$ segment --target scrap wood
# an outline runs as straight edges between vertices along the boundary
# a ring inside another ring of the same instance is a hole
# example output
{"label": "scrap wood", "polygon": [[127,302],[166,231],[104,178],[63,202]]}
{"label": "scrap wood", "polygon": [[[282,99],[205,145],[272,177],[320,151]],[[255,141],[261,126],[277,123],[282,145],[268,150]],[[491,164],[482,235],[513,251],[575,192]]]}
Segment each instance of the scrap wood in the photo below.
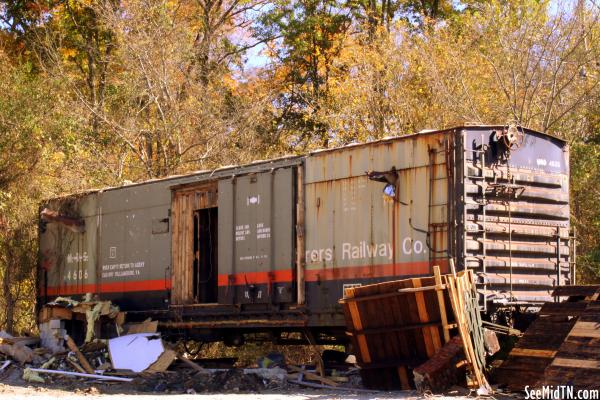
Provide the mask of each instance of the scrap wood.
{"label": "scrap wood", "polygon": [[47,322],[52,319],[67,320],[71,320],[73,315],[73,311],[67,307],[56,305],[51,306],[49,305],[44,305],[40,311],[39,316],[39,323],[43,323]]}
{"label": "scrap wood", "polygon": [[65,340],[67,345],[71,351],[75,354],[84,370],[86,372],[90,374],[94,374],[94,370],[89,363],[85,357],[79,350],[77,346],[73,340],[69,335],[65,335]]}
{"label": "scrap wood", "polygon": [[156,333],[158,329],[158,321],[152,321],[150,317],[144,321],[139,323],[130,323],[126,325],[125,334],[147,333]]}
{"label": "scrap wood", "polygon": [[12,338],[0,338],[0,344],[6,344],[13,345],[18,343],[22,345],[29,346],[39,343],[40,339],[39,337],[14,337]]}
{"label": "scrap wood", "polygon": [[441,320],[442,324],[444,338],[444,342],[447,343],[450,341],[449,325],[447,319],[447,313],[445,305],[444,293],[442,287],[442,279],[439,266],[437,264],[433,267],[436,286],[436,291],[440,313]]}
{"label": "scrap wood", "polygon": [[322,357],[320,351],[316,347],[316,341],[312,332],[308,329],[304,330],[304,334],[308,342],[311,349],[314,353],[316,357],[316,364],[317,370],[321,376],[321,377],[325,377],[325,365]]}
{"label": "scrap wood", "polygon": [[176,354],[177,358],[193,369],[199,372],[200,372],[204,373],[208,371],[204,368],[198,365],[192,361],[184,357],[180,354]]}
{"label": "scrap wood", "polygon": [[172,363],[177,357],[176,352],[170,349],[166,349],[158,358],[155,362],[150,365],[144,372],[165,372]]}
{"label": "scrap wood", "polygon": [[512,336],[516,336],[520,337],[523,336],[523,332],[517,329],[497,324],[488,321],[482,320],[482,324],[485,328],[501,333]]}
{"label": "scrap wood", "polygon": [[471,334],[473,333],[469,323],[471,315],[467,315],[467,307],[472,308],[472,304],[466,304],[466,297],[470,298],[473,290],[474,281],[471,271],[462,271],[456,276],[446,276],[453,312],[456,320],[460,336],[463,342],[465,356],[468,363],[468,368],[471,372],[475,380],[474,384],[480,388],[489,389],[489,384],[483,373],[483,366],[481,360],[481,355],[476,352]]}
{"label": "scrap wood", "polygon": [[0,352],[11,357],[16,360],[22,364],[31,362],[39,358],[32,349],[24,345],[19,343],[13,344],[0,344]]}
{"label": "scrap wood", "polygon": [[336,386],[338,386],[338,383],[331,379],[324,377],[321,376],[311,372],[306,371],[303,369],[299,367],[292,365],[288,365],[288,368],[295,372],[297,372],[304,375],[307,379],[314,380],[321,382],[324,384],[335,387]]}
{"label": "scrap wood", "polygon": [[[335,382],[340,383],[345,383],[349,381],[349,378],[344,376],[329,376],[328,379],[330,379]],[[287,375],[289,379],[297,379],[303,373],[295,372],[293,373],[288,373]]]}
{"label": "scrap wood", "polygon": [[86,373],[86,371],[75,361],[69,357],[67,357],[66,360],[74,369],[81,373]]}
{"label": "scrap wood", "polygon": [[467,363],[464,359],[463,343],[460,336],[456,336],[447,343],[431,358],[413,370],[415,386],[420,393],[429,390],[436,392],[441,392],[461,381],[461,376],[464,377],[464,370],[460,371],[461,367]]}
{"label": "scrap wood", "polygon": [[27,368],[26,370],[37,373],[53,374],[69,376],[82,377],[92,378],[102,380],[129,382],[133,381],[133,378],[128,378],[113,376],[94,374],[82,373],[66,371],[55,370],[35,368]]}
{"label": "scrap wood", "polygon": [[301,378],[302,375],[300,374],[298,379],[293,379],[288,380],[288,382],[303,386],[314,388],[325,389],[337,390],[357,392],[366,393],[375,393],[379,391],[373,390],[363,389],[351,387],[333,386],[323,384],[319,384],[308,382],[303,381]]}

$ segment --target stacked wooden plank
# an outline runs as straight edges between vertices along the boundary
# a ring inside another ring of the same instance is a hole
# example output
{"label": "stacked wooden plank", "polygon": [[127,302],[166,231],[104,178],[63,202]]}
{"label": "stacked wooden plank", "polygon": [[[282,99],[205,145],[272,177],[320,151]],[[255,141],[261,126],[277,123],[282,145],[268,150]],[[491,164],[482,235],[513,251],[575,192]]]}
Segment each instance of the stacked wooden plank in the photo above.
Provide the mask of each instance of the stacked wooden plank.
{"label": "stacked wooden plank", "polygon": [[450,275],[445,277],[456,323],[463,344],[465,357],[467,362],[468,376],[470,379],[468,383],[470,387],[490,389],[487,381],[484,375],[485,365],[486,364],[482,324],[478,306],[478,295],[472,270],[468,270],[459,274],[458,276]]}
{"label": "stacked wooden plank", "polygon": [[563,385],[567,383],[578,389],[600,389],[600,302],[598,298],[600,293],[597,286],[594,294],[587,294],[585,298],[586,307],[580,314],[565,340],[560,346],[552,362],[545,370],[544,383],[548,385]]}
{"label": "stacked wooden plank", "polygon": [[[463,341],[467,339],[469,343],[465,347],[466,361],[474,375],[478,387],[486,383],[478,363],[472,366],[475,358],[474,347],[471,341],[471,313],[463,311],[471,306],[470,297],[466,295],[465,290],[474,288],[471,274],[462,274],[458,277],[440,276],[438,268],[434,268],[435,276],[402,280],[346,289],[344,298],[340,302],[343,306],[349,334],[355,347],[363,381],[366,387],[376,389],[409,389],[415,387],[412,370],[434,356],[451,338],[450,331],[455,329]],[[455,310],[461,306],[463,310]]]}
{"label": "stacked wooden plank", "polygon": [[598,298],[600,286],[565,286],[556,289],[552,295],[558,297],[569,297],[565,303],[546,303],[541,309],[538,317],[530,326],[510,353],[508,358],[496,372],[496,379],[499,383],[506,384],[510,390],[522,391],[526,385],[533,387],[552,384],[574,384],[579,381],[581,388],[592,382],[598,387],[598,377],[600,373],[600,305]]}

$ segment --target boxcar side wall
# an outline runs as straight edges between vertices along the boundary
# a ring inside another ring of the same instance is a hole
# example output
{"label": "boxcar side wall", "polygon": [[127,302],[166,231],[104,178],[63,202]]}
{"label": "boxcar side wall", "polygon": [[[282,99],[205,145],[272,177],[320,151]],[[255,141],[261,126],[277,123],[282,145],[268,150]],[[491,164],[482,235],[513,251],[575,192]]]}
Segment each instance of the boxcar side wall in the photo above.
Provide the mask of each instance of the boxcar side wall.
{"label": "boxcar side wall", "polygon": [[[290,261],[293,250],[293,179],[291,168],[301,163],[300,157],[288,157],[282,159],[257,163],[244,166],[160,180],[50,200],[43,206],[63,216],[84,220],[85,228],[80,232],[71,231],[66,225],[55,221],[41,224],[39,235],[39,285],[38,298],[42,304],[58,296],[83,297],[87,292],[114,301],[125,310],[147,310],[168,309],[172,301],[173,278],[172,249],[173,219],[171,214],[173,203],[173,191],[182,185],[202,184],[206,182],[232,182],[232,175],[236,180],[254,187],[252,176],[259,176],[261,188],[277,196],[277,200],[267,207],[258,207],[259,211],[255,216],[260,219],[252,228],[254,235],[259,228],[265,240],[259,240],[244,260],[255,264],[253,272],[263,273],[261,269],[267,260],[256,258],[251,262],[248,257],[271,252],[262,246],[265,241],[273,244],[274,262],[273,271],[264,271],[267,276],[285,267],[288,279],[279,296],[280,300],[291,299],[293,269],[295,265]],[[223,288],[223,298],[229,295],[226,287],[238,281],[255,285],[254,276],[234,277],[232,268],[223,264],[219,278]],[[271,236],[266,227],[256,225],[262,221],[274,224],[279,237]],[[249,196],[249,191],[238,193],[239,202],[244,204]],[[235,227],[230,219],[231,224],[223,223],[223,233],[226,225],[233,236]],[[236,297],[242,304],[245,291]],[[187,299],[181,302],[175,299],[177,304],[193,302]],[[270,203],[270,199],[263,197],[261,201]],[[286,242],[285,249],[278,244]],[[230,276],[238,280],[229,282]],[[178,245],[187,246],[182,240]],[[224,223],[228,213],[224,212]],[[219,185],[222,190],[227,184]]]}
{"label": "boxcar side wall", "polygon": [[295,168],[287,167],[250,175],[219,180],[219,253],[218,300],[219,304],[275,304],[290,303],[295,300],[294,282],[295,272],[295,189]]}
{"label": "boxcar side wall", "polygon": [[[448,209],[448,194],[446,141],[452,137],[445,132],[435,134],[419,135],[399,140],[354,146],[311,154],[306,160],[305,199],[306,209],[306,245],[305,256],[306,302],[312,313],[311,324],[343,325],[337,302],[343,295],[343,289],[355,285],[363,285],[383,281],[430,274],[435,263],[445,271],[447,267]],[[395,198],[383,194],[386,183],[369,179],[366,171],[374,171],[396,175]]]}

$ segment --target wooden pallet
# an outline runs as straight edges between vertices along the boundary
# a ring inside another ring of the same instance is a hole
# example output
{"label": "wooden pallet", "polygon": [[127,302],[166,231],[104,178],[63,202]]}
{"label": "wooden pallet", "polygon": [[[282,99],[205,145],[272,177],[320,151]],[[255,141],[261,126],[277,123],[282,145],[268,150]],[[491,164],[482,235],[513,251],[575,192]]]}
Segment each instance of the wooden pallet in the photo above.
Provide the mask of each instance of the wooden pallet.
{"label": "wooden pallet", "polygon": [[[439,275],[439,268],[434,268],[435,273],[434,277],[414,278],[346,289],[345,296],[340,302],[343,306],[348,332],[354,345],[364,384],[368,388],[388,390],[414,388],[413,369],[435,355],[451,337],[450,331],[454,329],[463,337],[470,337],[470,323],[474,320],[463,312],[456,313],[455,307],[467,307],[465,292],[466,288],[472,288],[473,275],[467,274],[451,278]],[[485,379],[478,364],[472,369],[478,388]],[[469,365],[476,358],[473,346],[469,343],[464,349]]]}
{"label": "wooden pallet", "polygon": [[544,372],[544,385],[562,385],[567,384],[572,385],[578,389],[600,389],[600,303],[598,299],[600,291],[595,292],[586,296],[586,308],[580,314],[565,340],[559,348],[554,358]]}

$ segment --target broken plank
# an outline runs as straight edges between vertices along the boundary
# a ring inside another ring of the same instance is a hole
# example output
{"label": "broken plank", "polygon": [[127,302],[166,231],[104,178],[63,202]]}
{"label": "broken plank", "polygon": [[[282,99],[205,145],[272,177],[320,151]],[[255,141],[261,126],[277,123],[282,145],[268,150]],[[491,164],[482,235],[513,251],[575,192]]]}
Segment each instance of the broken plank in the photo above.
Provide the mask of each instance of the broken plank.
{"label": "broken plank", "polygon": [[570,332],[569,336],[582,337],[600,338],[600,325],[596,322],[588,322],[578,321]]}
{"label": "broken plank", "polygon": [[[444,341],[445,343],[449,342],[450,338],[449,329],[447,318],[447,313],[445,305],[445,301],[443,289],[436,289],[437,294],[438,306],[439,308],[443,331]],[[436,287],[441,287],[442,283],[442,280],[438,264],[433,267]]]}
{"label": "broken plank", "polygon": [[539,313],[541,315],[547,315],[576,316],[581,315],[586,308],[587,303],[583,302],[572,302],[554,303],[548,302],[543,305]]}
{"label": "broken plank", "polygon": [[303,374],[305,378],[312,380],[318,381],[324,384],[335,387],[338,386],[338,383],[328,378],[324,377],[321,376],[311,372],[308,372],[299,367],[292,365],[288,365],[287,367],[291,370],[295,372],[297,372]]}
{"label": "broken plank", "polygon": [[600,360],[571,359],[565,358],[560,358],[556,357],[552,362],[551,366],[556,367],[556,366],[561,367],[569,367],[574,368],[591,369],[600,370]]}
{"label": "broken plank", "polygon": [[206,372],[206,370],[192,361],[184,357],[180,354],[177,354],[177,358],[183,362],[188,366],[193,369],[199,372]]}
{"label": "broken plank", "polygon": [[575,296],[581,296],[585,297],[593,295],[600,290],[600,285],[578,285],[576,286],[560,286],[554,289],[552,296],[562,296],[566,297]]}
{"label": "broken plank", "polygon": [[72,352],[74,352],[78,359],[82,367],[85,371],[85,372],[90,374],[94,374],[94,370],[89,363],[85,357],[79,350],[77,346],[73,340],[69,335],[65,335],[65,340],[67,345]]}
{"label": "broken plank", "polygon": [[534,357],[551,358],[555,356],[557,352],[556,350],[529,349],[521,348],[514,348],[510,353],[511,356],[523,356]]}

